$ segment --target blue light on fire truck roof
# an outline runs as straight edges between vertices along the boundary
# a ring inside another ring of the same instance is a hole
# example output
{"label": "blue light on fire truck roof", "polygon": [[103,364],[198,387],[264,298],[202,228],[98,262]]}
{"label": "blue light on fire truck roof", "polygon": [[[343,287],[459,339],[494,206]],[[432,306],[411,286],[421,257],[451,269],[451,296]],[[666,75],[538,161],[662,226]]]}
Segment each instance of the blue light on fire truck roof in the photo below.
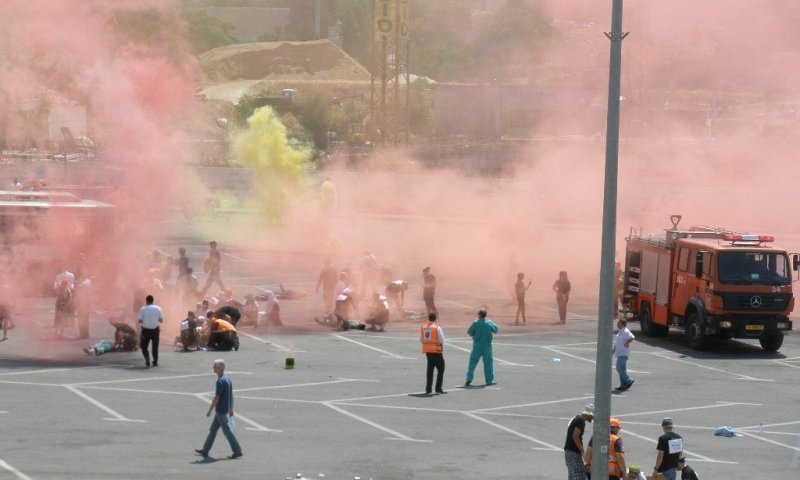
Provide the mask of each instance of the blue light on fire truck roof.
{"label": "blue light on fire truck roof", "polygon": [[756,235],[727,234],[722,237],[724,241],[729,241],[733,242],[740,241],[744,241],[764,243],[774,242],[774,236]]}

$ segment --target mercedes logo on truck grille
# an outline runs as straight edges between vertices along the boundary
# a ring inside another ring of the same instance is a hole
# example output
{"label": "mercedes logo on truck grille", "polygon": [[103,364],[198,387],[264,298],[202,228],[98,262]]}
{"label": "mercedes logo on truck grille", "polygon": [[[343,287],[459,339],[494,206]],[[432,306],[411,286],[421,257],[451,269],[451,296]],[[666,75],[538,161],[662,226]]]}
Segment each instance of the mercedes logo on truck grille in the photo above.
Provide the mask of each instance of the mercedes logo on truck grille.
{"label": "mercedes logo on truck grille", "polygon": [[755,295],[750,298],[750,306],[754,308],[758,308],[762,306],[763,301],[761,297],[757,295]]}

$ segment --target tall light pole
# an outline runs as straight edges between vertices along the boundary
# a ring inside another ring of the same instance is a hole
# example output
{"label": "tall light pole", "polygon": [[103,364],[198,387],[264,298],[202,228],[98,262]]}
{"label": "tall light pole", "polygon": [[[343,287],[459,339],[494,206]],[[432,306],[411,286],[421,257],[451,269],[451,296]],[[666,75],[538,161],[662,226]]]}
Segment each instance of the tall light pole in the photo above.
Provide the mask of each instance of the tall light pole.
{"label": "tall light pole", "polygon": [[621,53],[622,41],[627,35],[622,29],[623,0],[613,0],[611,32],[605,34],[611,43],[610,52],[606,144],[604,196],[599,300],[598,315],[595,387],[595,423],[593,430],[592,478],[608,478],[608,453],[610,434],[609,426],[611,397],[611,369],[612,341],[614,322],[614,301],[616,278],[615,259],[618,162],[620,101],[621,85]]}

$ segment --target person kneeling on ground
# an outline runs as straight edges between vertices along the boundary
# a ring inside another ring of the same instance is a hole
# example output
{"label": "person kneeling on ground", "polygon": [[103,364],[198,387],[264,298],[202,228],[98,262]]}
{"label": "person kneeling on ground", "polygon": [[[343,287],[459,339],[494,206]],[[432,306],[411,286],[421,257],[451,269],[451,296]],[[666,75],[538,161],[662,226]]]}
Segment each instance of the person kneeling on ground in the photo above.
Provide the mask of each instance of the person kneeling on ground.
{"label": "person kneeling on ground", "polygon": [[108,322],[115,327],[115,337],[113,343],[106,340],[102,340],[93,345],[82,350],[89,355],[95,355],[97,356],[110,351],[135,351],[138,347],[138,336],[136,331],[132,326],[113,317],[111,317]]}
{"label": "person kneeling on ground", "polygon": [[175,343],[181,343],[183,351],[189,351],[190,346],[199,349],[197,326],[197,318],[194,311],[188,311],[187,318],[182,321],[180,327],[180,335]]}
{"label": "person kneeling on ground", "polygon": [[254,295],[252,294],[245,295],[245,301],[243,305],[241,323],[243,327],[249,325],[254,326],[257,324],[259,312],[258,308],[259,308]]}
{"label": "person kneeling on ground", "polygon": [[375,293],[373,296],[373,300],[369,310],[369,316],[365,321],[371,330],[381,329],[379,330],[384,332],[384,325],[389,321],[389,306],[387,298],[379,293]]}
{"label": "person kneeling on ground", "polygon": [[333,313],[323,316],[322,319],[315,317],[315,319],[318,323],[345,330],[352,328],[358,328],[359,323],[348,319],[356,313],[355,303],[352,288],[346,288],[337,296]]}
{"label": "person kneeling on ground", "polygon": [[239,347],[239,341],[238,334],[234,325],[229,320],[231,318],[226,316],[224,320],[219,318],[212,320],[209,325],[210,329],[208,341],[207,345],[209,349],[218,350],[229,350],[233,349],[238,351]]}

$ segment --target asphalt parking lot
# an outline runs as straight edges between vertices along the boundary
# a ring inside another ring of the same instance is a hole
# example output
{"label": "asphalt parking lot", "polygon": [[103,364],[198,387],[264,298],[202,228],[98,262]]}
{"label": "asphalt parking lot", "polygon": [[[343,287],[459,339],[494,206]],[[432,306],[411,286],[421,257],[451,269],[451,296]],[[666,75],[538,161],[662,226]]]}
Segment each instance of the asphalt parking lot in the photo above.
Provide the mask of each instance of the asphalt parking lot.
{"label": "asphalt parking lot", "polygon": [[[496,386],[485,387],[479,366],[473,388],[462,388],[471,341],[465,334],[469,322],[467,292],[443,290],[440,295],[447,341],[445,395],[423,397],[425,360],[419,349],[418,326],[409,322],[391,323],[385,332],[327,330],[311,320],[316,298],[283,302],[287,327],[270,331],[242,328],[242,348],[237,352],[176,352],[165,335],[159,368],[145,369],[140,353],[110,353],[96,358],[83,355],[80,341],[48,342],[45,322],[12,331],[11,340],[0,344],[0,379],[3,395],[0,417],[3,427],[0,478],[259,478],[282,479],[301,473],[308,478],[347,479],[557,478],[566,476],[562,450],[567,420],[593,399],[596,323],[593,304],[576,299],[566,326],[552,325],[553,308],[545,298],[530,301],[531,326],[509,327],[510,305],[492,311],[501,330],[494,343]],[[612,397],[612,414],[621,419],[628,461],[652,469],[661,418],[670,416],[685,439],[689,462],[705,478],[756,478],[768,469],[772,479],[796,479],[800,448],[797,371],[800,366],[800,346],[794,336],[787,339],[778,355],[766,355],[752,342],[730,342],[702,354],[688,349],[678,334],[664,339],[635,342],[629,368],[637,382],[631,391]],[[239,460],[224,459],[231,452],[220,434],[208,461],[192,454],[203,442],[210,420],[204,416],[213,393],[212,361],[224,357],[235,387],[237,434],[246,454]],[[92,334],[98,338],[108,337],[113,330],[96,317]],[[714,428],[728,425],[742,435],[735,438],[714,437]],[[295,369],[284,369],[287,356],[295,358]],[[256,284],[270,280],[248,278]]]}
{"label": "asphalt parking lot", "polygon": [[[90,478],[249,478],[282,479],[302,473],[306,478],[345,479],[539,479],[564,478],[563,444],[568,420],[593,399],[596,334],[596,304],[575,295],[566,327],[554,325],[554,305],[550,298],[531,298],[529,327],[509,326],[513,308],[498,295],[489,314],[502,328],[494,343],[496,386],[484,386],[480,365],[472,388],[462,388],[471,342],[465,333],[475,306],[473,292],[442,286],[438,295],[446,338],[445,395],[423,397],[425,361],[418,342],[419,324],[407,322],[390,323],[385,332],[329,330],[312,321],[319,302],[313,297],[281,303],[286,327],[270,330],[242,329],[242,348],[237,352],[175,352],[171,335],[163,335],[159,367],[146,369],[140,353],[111,353],[92,358],[80,351],[85,341],[49,341],[47,304],[24,320],[26,325],[11,331],[11,340],[0,343],[0,365],[2,445],[0,449],[0,478],[43,479]],[[774,480],[795,480],[800,472],[800,412],[797,407],[800,343],[795,335],[787,338],[779,354],[764,354],[755,342],[727,342],[706,353],[689,350],[678,333],[663,339],[638,339],[628,366],[637,383],[628,393],[612,396],[612,414],[620,419],[629,464],[640,464],[645,472],[651,472],[662,417],[670,416],[686,442],[687,457],[702,478],[760,478],[766,470]],[[207,461],[192,453],[204,440],[210,420],[204,416],[212,397],[215,378],[210,366],[217,357],[225,359],[234,385],[237,434],[245,457],[228,461],[229,446],[220,434]],[[272,286],[289,278],[277,271],[263,276],[230,273],[229,280],[239,291]],[[92,323],[93,342],[114,333],[99,313]],[[291,277],[292,284],[313,291],[315,275]],[[742,435],[735,438],[715,437],[713,430],[728,425]],[[422,300],[410,291],[408,302],[412,308],[422,308]],[[284,369],[287,356],[295,358],[295,369]]]}

